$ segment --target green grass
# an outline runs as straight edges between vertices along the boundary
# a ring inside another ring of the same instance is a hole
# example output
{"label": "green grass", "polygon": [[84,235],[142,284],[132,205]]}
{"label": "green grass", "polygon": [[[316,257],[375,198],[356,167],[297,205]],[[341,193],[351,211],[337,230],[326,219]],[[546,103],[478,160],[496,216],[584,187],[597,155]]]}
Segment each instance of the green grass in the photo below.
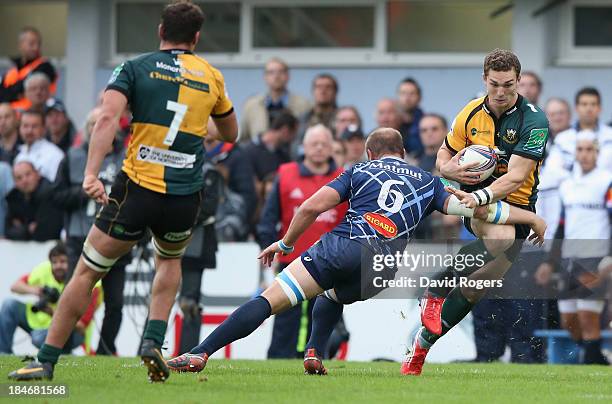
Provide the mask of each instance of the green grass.
{"label": "green grass", "polygon": [[[433,403],[460,402],[506,403],[529,402],[547,403],[612,402],[612,371],[610,367],[488,364],[427,364],[421,377],[404,377],[399,374],[399,363],[341,362],[329,361],[325,364],[331,373],[327,376],[304,376],[300,360],[268,361],[211,360],[202,374],[173,374],[165,384],[150,384],[146,379],[146,372],[137,358],[63,357],[56,368],[54,383],[68,384],[69,400],[47,399],[54,402],[71,401],[81,403],[202,403],[273,402],[304,403],[410,402]],[[10,371],[21,366],[20,358],[13,356],[0,357],[0,373],[6,374]]]}

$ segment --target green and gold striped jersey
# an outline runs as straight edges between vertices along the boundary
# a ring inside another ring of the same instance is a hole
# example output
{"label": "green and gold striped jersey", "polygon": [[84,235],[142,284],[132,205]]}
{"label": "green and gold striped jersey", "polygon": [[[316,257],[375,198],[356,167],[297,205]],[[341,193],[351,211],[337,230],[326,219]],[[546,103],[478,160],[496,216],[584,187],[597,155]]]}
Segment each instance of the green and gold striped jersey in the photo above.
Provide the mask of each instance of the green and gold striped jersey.
{"label": "green and gold striped jersey", "polygon": [[222,74],[205,60],[186,50],[164,50],[143,55],[123,63],[114,70],[106,89],[119,91],[127,97],[132,114],[131,137],[122,169],[132,181],[145,188],[161,193],[179,195],[188,195],[199,191],[203,186],[202,169],[204,151],[202,138],[206,136],[209,117],[222,117],[233,113],[233,106],[227,95]]}

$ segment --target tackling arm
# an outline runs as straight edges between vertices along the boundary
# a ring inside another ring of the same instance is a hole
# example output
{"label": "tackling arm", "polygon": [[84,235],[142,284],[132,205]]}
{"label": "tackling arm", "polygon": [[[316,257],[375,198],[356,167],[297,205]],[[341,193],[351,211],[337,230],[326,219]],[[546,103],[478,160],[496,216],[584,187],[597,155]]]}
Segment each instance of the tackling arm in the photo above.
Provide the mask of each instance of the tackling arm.
{"label": "tackling arm", "polygon": [[341,201],[340,193],[328,185],[323,187],[303,203],[295,214],[283,239],[273,243],[260,253],[258,257],[264,265],[270,266],[276,253],[290,254],[293,250],[293,246],[302,233],[315,221],[318,215],[338,205]]}

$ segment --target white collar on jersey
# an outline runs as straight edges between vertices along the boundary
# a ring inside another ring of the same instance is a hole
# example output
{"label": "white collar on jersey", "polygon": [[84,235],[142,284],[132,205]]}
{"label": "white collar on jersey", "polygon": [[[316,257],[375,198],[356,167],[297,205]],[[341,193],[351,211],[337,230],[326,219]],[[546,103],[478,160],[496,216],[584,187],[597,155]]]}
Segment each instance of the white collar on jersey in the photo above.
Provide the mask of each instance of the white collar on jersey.
{"label": "white collar on jersey", "polygon": [[388,159],[388,158],[397,160],[402,162],[406,162],[405,161],[404,159],[397,156],[391,155],[385,155],[383,156],[378,158],[377,160]]}

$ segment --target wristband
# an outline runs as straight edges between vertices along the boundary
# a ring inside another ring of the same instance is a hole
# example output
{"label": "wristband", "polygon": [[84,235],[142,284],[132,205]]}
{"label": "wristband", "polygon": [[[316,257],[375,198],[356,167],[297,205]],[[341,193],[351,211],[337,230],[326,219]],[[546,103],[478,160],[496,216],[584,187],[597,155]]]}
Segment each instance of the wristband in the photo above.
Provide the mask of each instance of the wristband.
{"label": "wristband", "polygon": [[294,246],[288,246],[284,243],[282,239],[277,242],[278,246],[281,250],[284,255],[286,255],[292,253],[294,250]]}
{"label": "wristband", "polygon": [[472,192],[471,194],[474,198],[479,206],[482,206],[487,205],[492,202],[493,197],[493,193],[489,187],[483,189]]}

